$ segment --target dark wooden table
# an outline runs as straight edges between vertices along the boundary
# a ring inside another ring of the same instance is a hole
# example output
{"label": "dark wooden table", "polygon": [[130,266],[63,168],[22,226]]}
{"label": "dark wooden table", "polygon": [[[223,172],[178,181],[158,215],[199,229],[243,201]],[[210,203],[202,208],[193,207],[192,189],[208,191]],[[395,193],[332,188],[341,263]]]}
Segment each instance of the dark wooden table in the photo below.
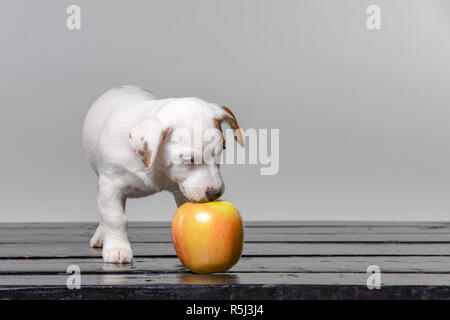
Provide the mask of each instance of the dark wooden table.
{"label": "dark wooden table", "polygon": [[[171,242],[169,223],[131,223],[129,233],[135,259],[133,265],[115,265],[102,263],[100,250],[90,248],[88,242],[95,229],[95,225],[90,223],[14,224],[0,224],[0,299],[36,298],[41,299],[74,298],[105,299],[329,299],[413,299],[450,298],[450,223],[400,222],[277,222],[246,222],[244,251],[240,262],[227,273],[206,275],[193,274],[183,267],[177,258]],[[369,290],[365,284],[369,275],[366,271],[369,265],[378,265],[381,270],[381,289]],[[78,265],[81,270],[81,289],[68,289],[65,284],[69,276],[66,272],[68,265]]]}

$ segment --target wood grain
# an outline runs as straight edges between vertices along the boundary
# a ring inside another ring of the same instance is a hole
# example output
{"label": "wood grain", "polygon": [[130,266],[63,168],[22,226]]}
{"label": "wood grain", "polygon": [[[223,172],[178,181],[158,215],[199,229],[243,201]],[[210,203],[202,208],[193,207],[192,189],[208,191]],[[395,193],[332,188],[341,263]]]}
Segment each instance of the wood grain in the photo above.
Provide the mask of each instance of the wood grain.
{"label": "wood grain", "polygon": [[[123,298],[179,299],[235,299],[239,298],[264,299],[276,298],[281,299],[430,299],[450,299],[450,222],[316,222],[285,221],[281,222],[246,222],[243,258],[228,273],[209,275],[195,275],[184,268],[177,258],[171,242],[170,224],[166,222],[148,223],[130,223],[129,233],[135,257],[133,265],[104,264],[101,259],[101,250],[89,248],[88,242],[96,227],[94,223],[14,224],[0,224],[0,299],[23,298],[75,298],[79,299],[98,298],[116,299]],[[64,286],[68,277],[66,267],[75,263],[81,268],[83,289],[79,290],[69,290]],[[381,267],[382,290],[369,290],[365,285],[368,275],[366,271],[368,266],[374,264]]]}

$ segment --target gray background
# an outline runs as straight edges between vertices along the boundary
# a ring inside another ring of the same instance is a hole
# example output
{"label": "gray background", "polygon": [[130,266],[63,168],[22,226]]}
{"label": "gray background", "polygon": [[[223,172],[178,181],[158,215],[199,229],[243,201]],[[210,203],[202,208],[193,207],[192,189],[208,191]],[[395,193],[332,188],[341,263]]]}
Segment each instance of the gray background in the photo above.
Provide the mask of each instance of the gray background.
{"label": "gray background", "polygon": [[[1,157],[0,162],[0,221],[97,221],[95,175],[87,164],[81,145],[80,132],[84,116],[91,103],[106,90],[118,84],[137,84],[148,88],[161,97],[196,96],[231,107],[243,128],[279,128],[281,141],[280,170],[276,176],[261,176],[257,165],[224,166],[223,173],[227,186],[226,197],[240,208],[245,219],[366,220],[449,220],[450,204],[450,92],[450,1],[374,1],[225,0],[158,1],[43,1],[3,0],[0,6],[0,95],[1,103],[0,126]],[[149,198],[129,201],[128,209],[129,220],[170,220],[175,209],[171,196],[163,193]],[[65,26],[67,6],[74,3],[82,8],[82,31],[68,31]],[[380,5],[382,12],[382,31],[369,31],[366,27],[366,7],[371,4]]]}

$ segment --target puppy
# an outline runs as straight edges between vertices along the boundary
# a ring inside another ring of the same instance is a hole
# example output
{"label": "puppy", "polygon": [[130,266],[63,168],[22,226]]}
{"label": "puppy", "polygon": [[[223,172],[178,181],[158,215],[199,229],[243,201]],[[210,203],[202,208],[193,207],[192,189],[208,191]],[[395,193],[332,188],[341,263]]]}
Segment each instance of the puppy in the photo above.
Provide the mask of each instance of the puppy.
{"label": "puppy", "polygon": [[[243,147],[243,140],[236,118],[229,109],[197,98],[184,98],[158,99],[150,91],[134,86],[120,86],[106,92],[90,107],[85,119],[82,134],[83,144],[88,160],[98,177],[98,209],[100,213],[100,222],[90,242],[91,247],[103,247],[103,260],[108,263],[129,263],[134,260],[127,233],[127,222],[125,214],[125,205],[127,198],[143,197],[165,190],[173,193],[177,207],[187,201],[201,202],[215,200],[223,194],[224,186],[217,161],[204,161],[205,156],[202,150],[209,148],[211,156],[217,159],[224,144],[221,127],[221,122],[226,121],[233,130],[236,141]],[[199,144],[190,139],[200,127],[203,132],[207,131],[215,133],[216,137],[201,135]]]}

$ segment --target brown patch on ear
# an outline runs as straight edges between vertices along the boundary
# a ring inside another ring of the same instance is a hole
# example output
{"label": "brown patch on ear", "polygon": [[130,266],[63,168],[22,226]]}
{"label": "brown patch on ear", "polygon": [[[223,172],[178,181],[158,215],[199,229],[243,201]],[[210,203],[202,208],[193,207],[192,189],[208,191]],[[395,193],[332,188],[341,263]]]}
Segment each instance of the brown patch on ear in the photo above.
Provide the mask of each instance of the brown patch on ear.
{"label": "brown patch on ear", "polygon": [[213,119],[215,127],[221,132],[222,132],[221,124],[221,120],[216,118]]}
{"label": "brown patch on ear", "polygon": [[146,140],[144,143],[143,149],[144,149],[143,151],[139,151],[139,155],[141,156],[143,164],[144,164],[145,168],[149,168],[150,164],[151,154],[152,153],[148,148],[148,144]]}
{"label": "brown patch on ear", "polygon": [[242,136],[239,125],[238,124],[236,118],[232,112],[228,107],[222,105],[222,109],[228,114],[225,115],[225,119],[233,130],[234,135],[235,139],[242,147],[244,146],[244,142]]}
{"label": "brown patch on ear", "polygon": [[171,132],[171,128],[169,127],[162,131],[161,136],[161,141],[164,142],[167,138],[170,132]]}
{"label": "brown patch on ear", "polygon": [[227,107],[226,106],[222,106],[222,109],[226,111],[230,116],[231,114],[231,116],[236,122],[236,118],[232,111]]}

